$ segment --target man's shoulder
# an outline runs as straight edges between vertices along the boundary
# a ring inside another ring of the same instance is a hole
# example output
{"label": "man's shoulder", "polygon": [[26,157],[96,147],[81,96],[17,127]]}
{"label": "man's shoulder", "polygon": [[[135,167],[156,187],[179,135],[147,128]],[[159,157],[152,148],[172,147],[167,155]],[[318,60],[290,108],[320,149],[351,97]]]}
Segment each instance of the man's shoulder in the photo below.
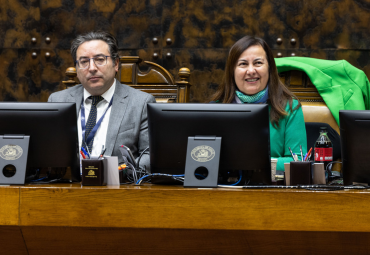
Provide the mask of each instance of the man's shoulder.
{"label": "man's shoulder", "polygon": [[75,91],[81,90],[82,85],[80,84],[79,84],[70,88],[63,90],[52,93],[49,97],[48,101],[58,101],[63,100],[69,95],[74,94],[77,92]]}

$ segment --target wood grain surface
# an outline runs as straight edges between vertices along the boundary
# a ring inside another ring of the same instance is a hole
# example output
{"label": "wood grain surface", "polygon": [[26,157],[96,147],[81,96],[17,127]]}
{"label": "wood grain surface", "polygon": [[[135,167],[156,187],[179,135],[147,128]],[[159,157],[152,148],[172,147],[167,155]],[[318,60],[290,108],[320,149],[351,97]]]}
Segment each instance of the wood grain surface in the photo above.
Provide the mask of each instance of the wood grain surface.
{"label": "wood grain surface", "polygon": [[24,238],[21,228],[18,226],[5,226],[1,225],[0,228],[0,254],[9,255],[19,255],[28,255],[27,247]]}
{"label": "wood grain surface", "polygon": [[369,254],[370,250],[368,243],[370,233],[326,232],[271,231],[224,230],[182,229],[142,229],[100,228],[32,227],[22,227],[23,234],[27,244],[29,254],[47,255],[68,254],[172,254],[177,255],[202,254],[287,254],[300,255],[313,254],[317,255],[326,254]]}
{"label": "wood grain surface", "polygon": [[0,186],[0,226],[18,226],[19,222],[19,201],[20,189],[17,187],[8,186],[4,185],[5,186]]}
{"label": "wood grain surface", "polygon": [[[338,254],[369,254],[368,241],[370,237],[369,191],[324,191],[317,192],[297,189],[285,190],[268,189],[263,190],[193,189],[176,186],[147,185],[141,186],[123,186],[83,187],[78,183],[73,184],[35,185],[0,187],[0,197],[2,205],[1,209],[0,236],[0,246],[9,254],[174,254],[264,254],[268,253],[285,254],[325,254],[329,251]],[[3,219],[12,215],[13,221],[8,222]]]}
{"label": "wood grain surface", "polygon": [[347,191],[316,192],[301,190],[239,190],[217,189],[186,189],[182,187],[170,186],[150,185],[148,186],[124,186],[119,188],[83,187],[49,187],[21,188],[20,199],[20,226],[107,227],[136,228],[203,229],[246,230],[323,231],[366,232],[370,231],[370,199],[369,192]]}

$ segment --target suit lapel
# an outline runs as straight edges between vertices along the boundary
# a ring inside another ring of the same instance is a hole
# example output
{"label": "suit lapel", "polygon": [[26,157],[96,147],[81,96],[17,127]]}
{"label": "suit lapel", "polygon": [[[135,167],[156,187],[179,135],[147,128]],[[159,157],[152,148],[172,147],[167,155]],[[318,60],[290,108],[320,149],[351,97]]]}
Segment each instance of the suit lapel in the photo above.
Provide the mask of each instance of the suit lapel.
{"label": "suit lapel", "polygon": [[124,86],[116,80],[116,86],[112,106],[107,133],[106,140],[106,155],[112,155],[114,145],[116,141],[119,130],[129,102],[129,95],[128,91],[125,86]]}
{"label": "suit lapel", "polygon": [[79,115],[79,113],[83,96],[83,86],[81,85],[76,85],[76,89],[71,91],[69,95],[67,96],[66,101],[67,102],[72,102],[76,103],[76,108],[77,118]]}

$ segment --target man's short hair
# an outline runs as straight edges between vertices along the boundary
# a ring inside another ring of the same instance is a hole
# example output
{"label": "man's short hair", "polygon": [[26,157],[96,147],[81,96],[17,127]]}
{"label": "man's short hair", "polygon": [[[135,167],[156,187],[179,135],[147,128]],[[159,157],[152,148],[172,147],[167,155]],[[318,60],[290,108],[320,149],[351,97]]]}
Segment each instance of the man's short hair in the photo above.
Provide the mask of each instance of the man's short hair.
{"label": "man's short hair", "polygon": [[77,52],[78,47],[82,44],[88,41],[97,40],[101,40],[107,43],[109,47],[109,52],[111,56],[113,62],[114,64],[115,60],[119,58],[117,42],[116,38],[111,34],[107,32],[101,31],[92,31],[81,35],[79,35],[72,41],[71,46],[71,53],[74,63],[76,62],[77,58],[76,54]]}

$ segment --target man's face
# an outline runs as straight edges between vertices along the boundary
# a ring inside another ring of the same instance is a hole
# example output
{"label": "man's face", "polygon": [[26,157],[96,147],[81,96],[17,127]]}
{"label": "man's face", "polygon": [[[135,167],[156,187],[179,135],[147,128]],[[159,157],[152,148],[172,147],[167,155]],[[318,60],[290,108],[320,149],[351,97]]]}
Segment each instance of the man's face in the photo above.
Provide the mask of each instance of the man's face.
{"label": "man's face", "polygon": [[76,57],[77,61],[84,59],[90,59],[90,65],[85,69],[81,69],[76,65],[77,72],[77,76],[79,80],[85,89],[92,95],[101,95],[109,89],[113,83],[115,75],[118,70],[118,66],[119,60],[117,59],[114,63],[111,57],[108,57],[106,65],[100,66],[95,64],[92,58],[99,56],[110,56],[109,47],[107,43],[101,40],[94,40],[85,42],[79,46],[76,53]]}

